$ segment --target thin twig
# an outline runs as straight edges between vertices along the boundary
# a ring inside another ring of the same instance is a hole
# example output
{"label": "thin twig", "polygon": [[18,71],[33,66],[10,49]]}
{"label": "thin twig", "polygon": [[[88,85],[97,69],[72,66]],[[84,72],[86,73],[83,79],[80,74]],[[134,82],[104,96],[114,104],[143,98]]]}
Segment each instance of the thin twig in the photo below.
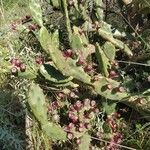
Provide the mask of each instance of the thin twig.
{"label": "thin twig", "polygon": [[145,64],[136,62],[126,61],[116,60],[116,62],[120,63],[124,63],[128,64],[137,65],[143,66],[150,67],[150,65],[149,64]]}
{"label": "thin twig", "polygon": [[[125,148],[129,150],[137,150],[137,149],[129,147],[122,145],[114,143],[112,144],[120,147]],[[94,137],[90,137],[93,139],[104,142],[111,143],[113,143],[106,140],[101,139]]]}
{"label": "thin twig", "polygon": [[6,109],[4,109],[1,105],[0,108],[1,110],[6,112],[16,117],[18,116],[16,115],[15,114],[11,112]]}

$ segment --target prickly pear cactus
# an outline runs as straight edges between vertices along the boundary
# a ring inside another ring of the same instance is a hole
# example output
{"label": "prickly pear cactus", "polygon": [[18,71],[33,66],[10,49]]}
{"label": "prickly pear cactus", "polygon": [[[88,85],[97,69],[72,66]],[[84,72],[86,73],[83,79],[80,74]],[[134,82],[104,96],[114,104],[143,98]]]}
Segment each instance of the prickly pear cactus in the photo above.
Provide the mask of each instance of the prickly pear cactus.
{"label": "prickly pear cactus", "polygon": [[42,14],[42,10],[40,4],[38,0],[29,0],[29,6],[33,19],[39,24],[37,25],[43,26]]}
{"label": "prickly pear cactus", "polygon": [[[91,59],[92,61],[92,54],[96,54],[96,61],[98,64],[99,70],[95,73],[104,75],[98,80],[93,82],[93,74],[87,73],[84,69],[85,66],[79,66],[75,63],[78,61],[70,57],[66,59],[63,55],[62,51],[67,49],[60,48],[60,30],[56,29],[52,29],[48,30],[43,24],[40,6],[39,4],[34,4],[38,1],[31,0],[31,4],[30,8],[36,7],[31,12],[35,21],[40,25],[40,29],[38,34],[38,38],[42,47],[44,52],[49,56],[54,65],[50,69],[46,69],[43,65],[40,69],[41,74],[45,77],[45,79],[56,85],[57,87],[66,86],[73,84],[78,80],[88,86],[98,94],[107,99],[112,100],[123,101],[128,100],[131,94],[126,91],[122,89],[120,82],[110,79],[109,78],[109,71],[111,68],[110,62],[113,62],[115,58],[117,50],[122,50],[126,55],[131,57],[133,55],[130,49],[127,44],[126,44],[117,38],[127,36],[118,31],[114,32],[112,30],[111,25],[103,21],[104,12],[101,8],[102,4],[102,1],[82,2],[77,2],[77,0],[73,0],[72,3],[65,0],[59,0],[55,1],[51,0],[50,2],[53,7],[58,9],[64,15],[66,28],[69,44],[69,48],[73,50],[75,53],[79,53],[85,59],[86,63]],[[94,13],[94,17],[88,14]],[[101,37],[104,41],[102,45],[101,41]],[[53,76],[56,72],[57,76]],[[37,14],[34,12],[38,11]],[[91,48],[93,50],[88,50]],[[56,71],[54,74],[54,70]]]}
{"label": "prickly pear cactus", "polygon": [[99,64],[99,68],[104,76],[108,77],[109,73],[108,74],[108,69],[110,66],[109,60],[110,61],[107,57],[103,50],[101,48],[97,42],[96,49],[96,56]]}
{"label": "prickly pear cactus", "polygon": [[28,97],[28,103],[30,107],[32,112],[36,118],[39,122],[43,131],[47,136],[53,139],[60,140],[64,140],[66,139],[66,135],[62,128],[57,125],[56,125],[53,123],[48,121],[47,114],[47,108],[46,104],[45,97],[42,90],[39,86],[39,85],[32,83],[29,90]]}
{"label": "prickly pear cactus", "polygon": [[[117,100],[127,100],[130,96],[130,94],[124,91],[125,92],[121,92],[116,89],[120,86],[120,83],[117,82],[111,79],[110,79],[103,77],[101,79],[100,78],[98,82],[97,80],[94,84],[93,83],[95,91],[99,94],[106,98],[106,99]],[[111,89],[107,88],[108,85],[112,86],[111,87]]]}
{"label": "prickly pear cactus", "polygon": [[66,61],[65,58],[64,59],[63,55],[59,49],[58,42],[59,40],[58,35],[58,31],[57,31],[51,35],[51,38],[46,39],[48,40],[43,40],[44,34],[46,37],[50,37],[50,36],[47,30],[46,32],[46,27],[45,29],[41,29],[40,36],[40,41],[44,41],[45,42],[41,42],[41,46],[42,44],[44,49],[45,47],[46,51],[49,51],[49,54],[54,63],[58,70],[60,70],[64,76],[71,76],[76,79],[81,81],[87,84],[91,84],[90,81],[90,76],[84,72],[83,68],[79,67],[77,67],[75,63],[77,62],[70,58],[69,57]]}
{"label": "prickly pear cactus", "polygon": [[104,46],[103,44],[103,50],[108,59],[111,61],[115,60],[116,51],[115,47],[112,43],[108,42],[105,42]]}
{"label": "prickly pear cactus", "polygon": [[61,83],[63,83],[61,84],[66,83],[72,80],[74,78],[70,77],[66,77],[62,75],[60,71],[55,69],[56,68],[49,64],[45,64],[40,67],[40,72],[45,78],[45,79],[57,84]]}
{"label": "prickly pear cactus", "polygon": [[40,85],[32,84],[30,87],[28,96],[29,98],[28,97],[28,102],[30,106],[33,113],[39,122],[43,124],[47,123],[47,110],[45,98],[42,90],[39,86]]}
{"label": "prickly pear cactus", "polygon": [[85,133],[82,137],[81,140],[81,144],[79,146],[79,150],[88,150],[90,146],[90,144],[91,138],[89,134]]}
{"label": "prickly pear cactus", "polygon": [[42,130],[44,131],[46,135],[52,139],[59,140],[64,140],[65,142],[66,138],[66,134],[63,130],[63,129],[58,126],[58,125],[50,123],[49,121],[47,124],[43,124],[42,126]]}

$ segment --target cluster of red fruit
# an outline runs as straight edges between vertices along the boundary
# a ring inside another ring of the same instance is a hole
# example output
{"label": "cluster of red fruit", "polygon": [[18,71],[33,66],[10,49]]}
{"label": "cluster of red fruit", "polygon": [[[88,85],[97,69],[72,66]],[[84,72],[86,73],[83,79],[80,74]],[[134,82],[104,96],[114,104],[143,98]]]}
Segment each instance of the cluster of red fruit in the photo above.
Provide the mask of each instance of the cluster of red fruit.
{"label": "cluster of red fruit", "polygon": [[[81,54],[76,63],[77,66],[83,66],[84,70],[84,71],[89,73],[94,71],[93,64],[89,63],[91,64],[87,64],[85,59],[84,59],[82,55]],[[68,57],[73,58],[77,57],[77,54],[75,53],[70,49],[67,50],[63,52],[63,56],[67,59]]]}
{"label": "cluster of red fruit", "polygon": [[11,25],[11,29],[15,31],[17,28],[17,26],[22,24],[26,22],[28,22],[26,21],[31,19],[31,16],[26,16],[24,17],[20,20],[21,19],[14,21]]}
{"label": "cluster of red fruit", "polygon": [[[20,20],[18,20],[12,23],[11,25],[11,29],[15,31],[17,28],[17,26],[23,24],[32,20],[31,18],[32,17],[28,15],[24,17]],[[35,24],[32,24],[28,25],[29,32],[30,31],[35,31],[35,30],[40,28],[39,25]]]}
{"label": "cluster of red fruit", "polygon": [[125,92],[125,88],[123,86],[119,86],[113,89],[112,85],[111,84],[107,84],[107,89],[111,90],[115,90],[115,92],[120,92],[121,93]]}
{"label": "cluster of red fruit", "polygon": [[75,133],[79,132],[79,133],[88,131],[89,130],[92,128],[91,121],[97,117],[95,116],[99,113],[99,109],[97,108],[96,101],[94,100],[86,99],[82,102],[78,100],[75,104],[71,104],[69,107],[68,117],[69,117],[70,122],[66,127],[65,125],[65,130],[67,133],[67,135],[68,139],[73,140],[71,139],[76,139],[76,143],[79,144],[80,144],[80,138],[77,138]]}
{"label": "cluster of red fruit", "polygon": [[119,145],[122,141],[123,137],[121,133],[117,132],[112,134],[114,135],[113,136],[109,144],[106,148],[106,150],[117,150],[118,148],[118,143]]}
{"label": "cluster of red fruit", "polygon": [[117,118],[121,117],[120,116],[120,113],[119,115],[116,111],[116,113],[114,113],[111,115],[107,116],[107,120],[106,121],[111,129],[112,133],[112,137],[110,143],[108,144],[106,149],[109,150],[111,150],[118,149],[118,145],[116,144],[120,144],[122,142],[122,138],[123,138],[122,134],[118,132]]}
{"label": "cluster of red fruit", "polygon": [[11,71],[13,75],[17,75],[18,71],[25,72],[26,68],[26,65],[18,59],[16,58],[12,58],[10,62],[11,62],[12,66]]}
{"label": "cluster of red fruit", "polygon": [[37,24],[32,24],[28,25],[29,32],[30,31],[34,31],[40,28]]}

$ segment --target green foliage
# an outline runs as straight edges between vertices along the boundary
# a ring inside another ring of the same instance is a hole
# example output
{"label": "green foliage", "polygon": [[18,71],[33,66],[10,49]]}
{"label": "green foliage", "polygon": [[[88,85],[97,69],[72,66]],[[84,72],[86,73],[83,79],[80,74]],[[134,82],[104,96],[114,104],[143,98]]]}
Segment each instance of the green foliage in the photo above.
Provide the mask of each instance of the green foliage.
{"label": "green foliage", "polygon": [[103,105],[103,109],[104,108],[107,115],[111,115],[114,111],[115,113],[116,103],[111,103],[105,102],[101,105]]}
{"label": "green foliage", "polygon": [[28,99],[28,103],[32,111],[32,112],[36,118],[39,122],[43,131],[44,131],[47,136],[53,139],[60,140],[66,140],[66,135],[62,128],[60,128],[60,127],[56,125],[51,122],[48,121],[47,113],[47,109],[46,104],[45,97],[42,90],[39,86],[40,85],[37,85],[33,83],[32,83],[29,90]]}
{"label": "green foliage", "polygon": [[[46,40],[45,41],[45,43],[41,44],[45,46],[46,45],[48,45],[48,47],[42,47],[47,49],[45,50],[48,51],[49,49],[49,54],[51,58],[52,59],[54,64],[57,68],[57,69],[61,71],[64,76],[71,76],[76,79],[88,84],[90,84],[90,76],[85,73],[81,67],[77,67],[76,65],[76,61],[72,60],[74,59],[68,58],[66,61],[62,54],[60,50],[59,52],[58,41],[58,31],[57,31],[51,35],[51,38],[50,38]],[[41,30],[41,35],[44,35],[46,33],[47,38],[48,36],[48,32],[42,32]],[[44,36],[40,36],[40,41],[44,41],[42,38]],[[50,37],[50,34],[49,36]]]}
{"label": "green foliage", "polygon": [[43,26],[42,13],[42,12],[39,0],[30,0],[29,2],[29,6],[32,16],[34,19],[38,24],[38,25]]}
{"label": "green foliage", "polygon": [[115,60],[115,56],[116,50],[114,46],[114,44],[113,46],[110,42],[106,42],[103,46],[103,50],[108,59],[111,61]]}
{"label": "green foliage", "polygon": [[45,133],[46,135],[52,139],[59,140],[64,140],[65,142],[66,138],[66,133],[62,130],[63,129],[58,126],[59,125],[53,124],[49,122],[50,123],[44,124],[42,125],[42,129]]}
{"label": "green foliage", "polygon": [[113,44],[114,44],[115,47],[119,48],[127,54],[127,55],[132,56],[133,55],[131,50],[130,50],[128,46],[121,41],[117,39],[114,38],[111,30],[111,26],[105,22],[102,22],[102,26],[101,27],[98,31],[99,35],[103,37],[103,38],[107,40]]}
{"label": "green foliage", "polygon": [[104,18],[104,14],[102,9],[100,8],[104,5],[103,4],[102,0],[95,0],[95,6],[97,7],[96,11],[96,15],[98,19],[99,20],[103,20]]}
{"label": "green foliage", "polygon": [[79,150],[88,150],[90,146],[90,144],[91,138],[89,134],[85,133],[81,138],[81,144],[79,146]]}
{"label": "green foliage", "polygon": [[50,0],[50,4],[51,3],[53,7],[58,8],[59,8],[61,1],[59,0]]}
{"label": "green foliage", "polygon": [[48,30],[44,27],[42,27],[39,32],[39,40],[41,45],[46,52],[48,54],[49,54],[48,47],[50,46],[51,42],[51,36],[48,32]]}
{"label": "green foliage", "polygon": [[[126,99],[130,97],[130,94],[126,92],[120,93],[122,92],[117,91],[116,89],[120,84],[120,83],[115,81],[111,79],[108,79],[104,77],[103,76],[100,80],[99,78],[99,81],[94,82],[94,88],[97,93],[101,95],[107,99],[116,100],[121,100],[119,101]],[[107,88],[107,86],[109,83],[112,87],[112,89],[111,90]]]}
{"label": "green foliage", "polygon": [[28,99],[29,106],[30,106],[33,113],[37,119],[40,123],[45,124],[47,121],[47,110],[45,98],[42,90],[38,85],[34,84],[33,84],[30,86]]}
{"label": "green foliage", "polygon": [[44,76],[46,80],[50,80],[49,81],[54,83],[57,84],[64,84],[72,80],[72,77],[70,77],[68,78],[62,75],[60,71],[59,73],[59,71],[55,69],[55,67],[49,64],[45,64],[41,66],[40,69],[40,73]]}
{"label": "green foliage", "polygon": [[99,67],[101,71],[104,76],[108,77],[109,73],[108,74],[108,69],[110,65],[109,60],[104,52],[98,44],[97,42],[96,49],[96,56],[99,63]]}

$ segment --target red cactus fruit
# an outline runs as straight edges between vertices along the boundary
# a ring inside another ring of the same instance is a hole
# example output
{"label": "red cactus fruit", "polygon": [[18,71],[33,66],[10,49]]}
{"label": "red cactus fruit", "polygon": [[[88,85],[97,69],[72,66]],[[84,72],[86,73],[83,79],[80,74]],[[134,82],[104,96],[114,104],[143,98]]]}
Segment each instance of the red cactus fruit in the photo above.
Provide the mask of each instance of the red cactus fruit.
{"label": "red cactus fruit", "polygon": [[81,140],[78,138],[76,141],[76,142],[79,146],[81,144]]}
{"label": "red cactus fruit", "polygon": [[65,56],[63,57],[72,57],[73,53],[71,49],[67,49],[69,50],[64,51],[63,55]]}
{"label": "red cactus fruit", "polygon": [[82,105],[81,101],[78,100],[74,105],[75,110],[80,110],[82,106]]}
{"label": "red cactus fruit", "polygon": [[20,70],[21,72],[25,72],[26,68],[26,65],[25,64],[21,64],[20,66]]}
{"label": "red cactus fruit", "polygon": [[85,72],[89,72],[93,70],[93,68],[92,64],[87,64],[89,65],[85,66],[84,70]]}
{"label": "red cactus fruit", "polygon": [[83,57],[80,57],[78,61],[76,63],[77,66],[83,65],[85,63],[85,59],[84,61]]}
{"label": "red cactus fruit", "polygon": [[71,129],[74,128],[74,124],[73,123],[69,123],[68,127]]}

